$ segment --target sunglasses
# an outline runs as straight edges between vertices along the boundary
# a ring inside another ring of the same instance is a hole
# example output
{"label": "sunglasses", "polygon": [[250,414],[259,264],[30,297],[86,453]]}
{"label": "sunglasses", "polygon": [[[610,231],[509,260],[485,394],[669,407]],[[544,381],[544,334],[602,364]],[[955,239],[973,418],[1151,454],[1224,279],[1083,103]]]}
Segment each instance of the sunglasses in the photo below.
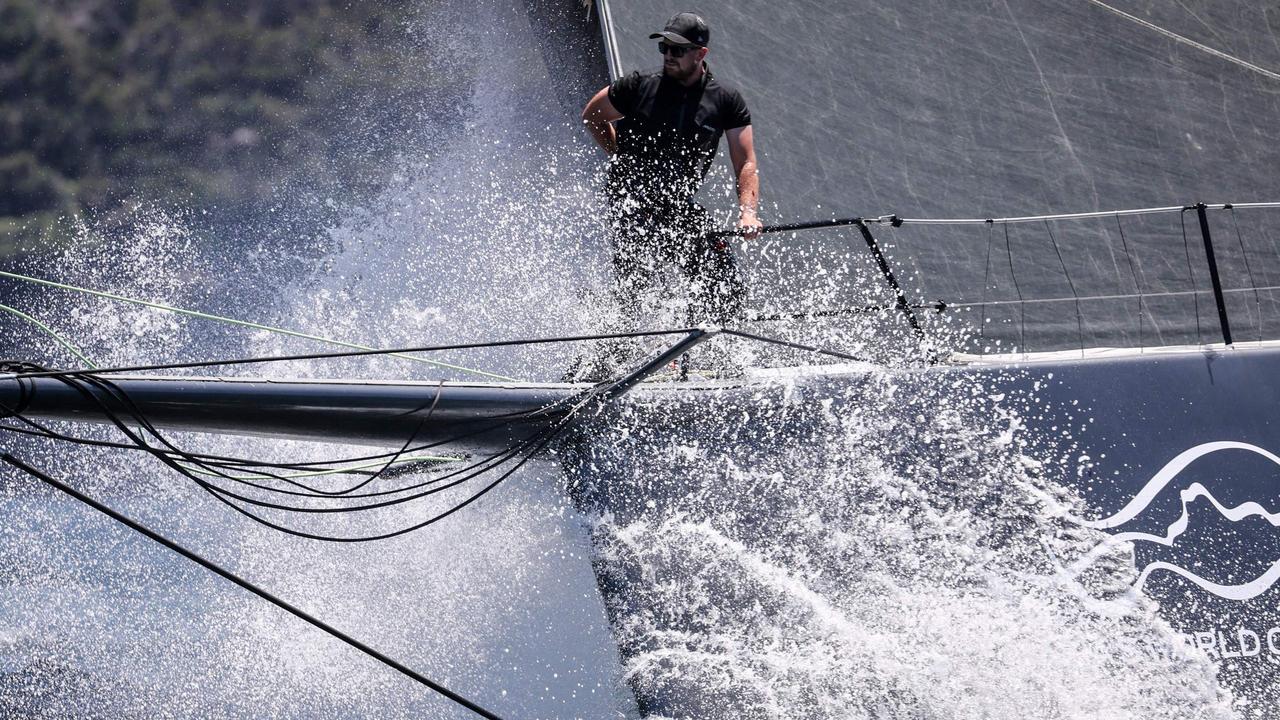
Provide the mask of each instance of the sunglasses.
{"label": "sunglasses", "polygon": [[665,42],[659,42],[658,45],[659,52],[664,55],[669,55],[673,58],[680,59],[688,52],[695,49],[691,47],[685,47],[669,44]]}

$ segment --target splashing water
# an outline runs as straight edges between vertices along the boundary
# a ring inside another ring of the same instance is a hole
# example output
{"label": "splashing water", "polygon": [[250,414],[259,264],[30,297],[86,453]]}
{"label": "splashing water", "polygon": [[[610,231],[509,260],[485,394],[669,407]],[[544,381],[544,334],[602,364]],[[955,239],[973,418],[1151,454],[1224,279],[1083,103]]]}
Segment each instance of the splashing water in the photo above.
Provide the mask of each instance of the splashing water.
{"label": "splashing water", "polygon": [[[1076,502],[1056,475],[1060,438],[1030,432],[1035,398],[1000,400],[1000,380],[952,373],[907,372],[913,341],[887,312],[826,323],[792,321],[768,326],[780,338],[844,349],[877,361],[840,380],[782,381],[747,391],[679,393],[626,402],[581,427],[574,441],[559,448],[567,493],[552,462],[530,468],[447,524],[391,541],[356,548],[297,541],[252,525],[167,471],[114,451],[24,444],[41,466],[268,587],[451,687],[524,716],[620,717],[631,711],[630,691],[655,718],[1230,718],[1230,705],[1205,659],[1180,647],[1149,601],[1124,593],[1134,577],[1130,558],[1118,549],[1077,578],[1062,571],[1104,538],[1063,522],[1057,506]],[[491,3],[466,4],[467,23],[448,5],[423,21],[429,26],[460,26],[453,62],[476,65],[478,81],[449,146],[422,148],[391,189],[302,248],[318,265],[300,277],[280,278],[272,247],[230,257],[193,241],[181,214],[142,210],[128,242],[65,255],[50,269],[76,283],[382,347],[590,332],[612,322],[592,300],[607,293],[593,148],[573,121],[561,121],[554,94],[540,83],[526,17]],[[42,716],[457,716],[454,709],[344,647],[60,499],[8,482],[3,492],[0,707]],[[51,295],[39,309],[103,364],[314,350],[296,340],[226,330],[149,311]],[[810,236],[742,250],[757,310],[802,315],[838,305],[883,304],[884,289],[851,247]],[[519,351],[461,353],[440,358],[528,379],[556,379],[578,349],[540,345]],[[290,376],[441,377],[436,371],[382,358],[236,370]],[[299,459],[342,455],[348,448],[176,435],[183,447],[214,453]],[[744,365],[805,363],[806,356],[729,343]],[[49,348],[49,364],[73,362],[27,328],[17,329],[15,348]],[[577,596],[595,585],[587,557],[596,569],[605,607]],[[607,611],[613,637],[591,633]],[[933,341],[952,343],[942,326]]]}
{"label": "splashing water", "polygon": [[[74,252],[35,265],[32,274],[132,296],[378,346],[526,336],[558,326],[555,296],[575,286],[581,233],[572,229],[592,212],[574,166],[588,142],[557,111],[555,124],[544,122],[554,97],[535,81],[521,98],[515,91],[540,64],[522,11],[489,3],[428,10],[421,31],[461,26],[450,62],[473,65],[478,79],[444,145],[405,149],[414,159],[384,194],[319,237],[295,239],[284,247],[197,241],[182,211],[139,209],[132,233],[101,237],[91,225]],[[617,657],[597,598],[582,593],[595,587],[581,523],[554,489],[555,466],[536,462],[509,480],[503,490],[437,530],[357,547],[294,540],[248,522],[152,460],[115,451],[5,439],[6,448],[451,688],[509,717],[616,717],[635,704],[618,682]],[[464,712],[354,651],[118,527],[7,472],[0,495],[3,599],[0,606],[0,714],[51,717],[466,717]],[[27,307],[77,343],[100,365],[315,351],[316,345],[51,291],[31,296]],[[367,453],[367,449],[173,434],[174,442],[195,451],[296,461]],[[375,363],[318,363],[238,368],[231,373],[299,376],[440,377],[414,364],[388,360]],[[3,342],[13,353],[52,365],[79,364],[30,327],[18,325]],[[518,375],[548,373],[554,362],[532,355],[448,357],[482,369]],[[109,431],[59,426],[82,436],[119,440]],[[533,103],[540,122],[510,111]]]}
{"label": "splashing water", "polygon": [[644,709],[655,716],[713,718],[931,718],[935,717],[1232,718],[1231,705],[1205,659],[1179,643],[1148,600],[1125,593],[1135,576],[1129,554],[1115,551],[1084,577],[1072,577],[1064,569],[1106,537],[1062,521],[1060,508],[1074,502],[1053,473],[1054,441],[1018,427],[1036,410],[1033,396],[1020,408],[996,391],[1006,381],[951,373],[911,374],[867,366],[848,381],[802,383],[764,391],[629,405],[592,426],[570,465],[571,489],[583,505],[600,513],[593,529],[603,587],[630,681]]}

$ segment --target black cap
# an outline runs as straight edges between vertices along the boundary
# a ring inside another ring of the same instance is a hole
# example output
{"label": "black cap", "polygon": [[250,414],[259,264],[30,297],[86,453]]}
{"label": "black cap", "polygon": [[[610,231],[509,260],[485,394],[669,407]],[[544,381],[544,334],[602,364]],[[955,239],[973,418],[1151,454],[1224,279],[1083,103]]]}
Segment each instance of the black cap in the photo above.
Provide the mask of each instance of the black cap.
{"label": "black cap", "polygon": [[670,19],[662,32],[651,34],[650,39],[663,39],[675,45],[684,46],[706,47],[709,41],[709,29],[706,22],[699,16],[690,12],[683,12],[677,14]]}

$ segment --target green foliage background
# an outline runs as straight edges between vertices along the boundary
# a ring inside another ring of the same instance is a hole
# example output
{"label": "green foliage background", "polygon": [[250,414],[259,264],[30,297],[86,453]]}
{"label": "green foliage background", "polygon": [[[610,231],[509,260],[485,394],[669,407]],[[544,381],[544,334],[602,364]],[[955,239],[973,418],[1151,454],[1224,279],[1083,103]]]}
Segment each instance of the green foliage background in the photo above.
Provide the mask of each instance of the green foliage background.
{"label": "green foliage background", "polygon": [[221,218],[247,218],[279,201],[281,193],[355,191],[377,186],[385,160],[404,144],[397,142],[456,114],[468,82],[419,23],[420,1],[396,0],[6,0],[0,4],[0,254],[20,244],[56,240],[60,219],[90,214],[99,222],[125,221],[130,202],[172,202],[214,211]]}

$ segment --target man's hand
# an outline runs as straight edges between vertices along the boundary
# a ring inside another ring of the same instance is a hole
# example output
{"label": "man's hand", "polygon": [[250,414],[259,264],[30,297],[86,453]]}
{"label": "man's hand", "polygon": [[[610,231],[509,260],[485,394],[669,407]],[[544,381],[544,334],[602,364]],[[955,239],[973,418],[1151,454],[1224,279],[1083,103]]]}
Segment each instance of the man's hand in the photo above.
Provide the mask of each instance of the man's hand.
{"label": "man's hand", "polygon": [[745,208],[741,211],[738,225],[738,229],[743,238],[747,240],[754,240],[760,235],[763,225],[756,215],[754,210]]}

